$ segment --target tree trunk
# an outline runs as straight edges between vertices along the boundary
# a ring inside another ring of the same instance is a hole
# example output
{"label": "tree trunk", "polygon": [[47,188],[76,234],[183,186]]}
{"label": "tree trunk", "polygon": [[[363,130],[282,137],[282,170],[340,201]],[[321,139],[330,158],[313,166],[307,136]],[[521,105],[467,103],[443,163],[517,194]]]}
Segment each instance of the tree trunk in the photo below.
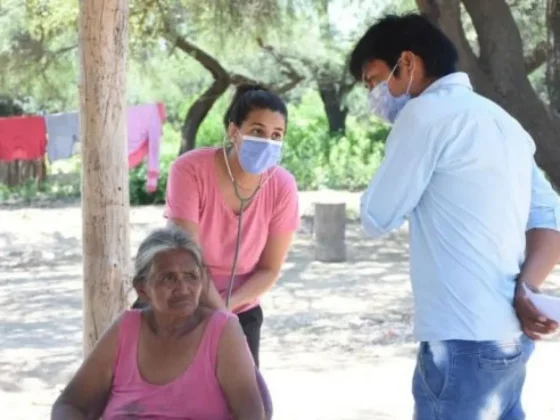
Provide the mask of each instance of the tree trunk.
{"label": "tree trunk", "polygon": [[83,267],[84,285],[84,351],[86,355],[103,332],[126,306],[126,293],[130,286],[129,267],[130,262],[129,227],[129,196],[126,145],[125,67],[128,42],[128,0],[85,0],[80,2],[80,117],[82,165]]}
{"label": "tree trunk", "polygon": [[179,154],[180,155],[196,147],[196,137],[200,126],[215,103],[224,93],[229,88],[229,77],[225,78],[221,77],[214,80],[213,84],[199,97],[195,101],[191,106],[188,111],[185,118],[182,129],[182,136]]}
{"label": "tree trunk", "polygon": [[546,74],[548,94],[551,108],[556,112],[560,112],[560,0],[547,0],[547,20],[548,40],[547,63],[547,69]]}
{"label": "tree trunk", "polygon": [[324,106],[325,111],[328,122],[330,134],[345,134],[346,128],[346,121],[348,110],[342,103],[342,99],[339,94],[337,86],[332,82],[330,83],[318,83],[319,93]]}
{"label": "tree trunk", "polygon": [[345,229],[346,229],[346,207],[345,203],[315,203],[314,220],[313,224],[314,228],[315,244],[315,260],[322,262],[344,262],[346,258]]}
{"label": "tree trunk", "polygon": [[469,74],[475,88],[478,92],[499,104],[521,123],[532,136],[537,146],[536,161],[546,172],[553,184],[560,187],[560,144],[557,139],[560,128],[560,117],[550,112],[549,108],[542,102],[528,80],[527,73],[527,66],[523,52],[521,36],[510,9],[505,0],[466,0],[462,1],[474,24],[480,47],[480,56],[475,55],[467,40],[461,24],[460,15],[460,0],[416,0],[420,10],[437,23],[452,40],[459,50],[460,67]]}

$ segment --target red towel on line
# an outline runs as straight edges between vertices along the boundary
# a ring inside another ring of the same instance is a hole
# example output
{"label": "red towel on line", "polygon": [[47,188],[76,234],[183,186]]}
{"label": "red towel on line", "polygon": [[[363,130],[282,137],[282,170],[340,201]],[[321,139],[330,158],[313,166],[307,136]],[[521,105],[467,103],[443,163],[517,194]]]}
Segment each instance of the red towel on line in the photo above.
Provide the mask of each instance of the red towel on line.
{"label": "red towel on line", "polygon": [[40,116],[25,116],[23,117],[0,118],[0,161],[10,161],[19,160],[28,161],[42,159],[46,152],[46,127],[44,118]]}

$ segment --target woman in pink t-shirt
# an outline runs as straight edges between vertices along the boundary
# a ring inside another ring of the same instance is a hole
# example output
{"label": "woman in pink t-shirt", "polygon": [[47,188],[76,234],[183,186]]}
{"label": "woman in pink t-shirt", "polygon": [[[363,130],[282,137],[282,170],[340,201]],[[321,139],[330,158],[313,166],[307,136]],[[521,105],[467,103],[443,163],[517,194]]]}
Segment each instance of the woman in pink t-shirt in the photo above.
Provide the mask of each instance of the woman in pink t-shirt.
{"label": "woman in pink t-shirt", "polygon": [[140,245],[135,262],[133,284],[138,294],[148,305],[145,309],[125,311],[102,336],[53,406],[51,420],[98,419],[101,414],[104,420],[146,419],[159,420],[185,419],[196,420],[264,420],[265,412],[254,364],[239,322],[230,312],[210,309],[198,303],[207,292],[209,280],[200,249],[187,232],[177,227],[170,227],[153,232]]}
{"label": "woman in pink t-shirt", "polygon": [[258,86],[244,85],[238,88],[224,119],[228,143],[221,147],[195,149],[181,156],[171,165],[167,187],[165,215],[171,222],[194,235],[202,246],[205,263],[209,269],[213,282],[209,292],[209,305],[223,310],[236,247],[239,214],[243,207],[240,248],[229,309],[237,314],[257,366],[263,313],[259,303],[261,298],[276,282],[299,222],[297,184],[291,173],[279,166],[287,121],[287,109],[285,103],[275,94]]}

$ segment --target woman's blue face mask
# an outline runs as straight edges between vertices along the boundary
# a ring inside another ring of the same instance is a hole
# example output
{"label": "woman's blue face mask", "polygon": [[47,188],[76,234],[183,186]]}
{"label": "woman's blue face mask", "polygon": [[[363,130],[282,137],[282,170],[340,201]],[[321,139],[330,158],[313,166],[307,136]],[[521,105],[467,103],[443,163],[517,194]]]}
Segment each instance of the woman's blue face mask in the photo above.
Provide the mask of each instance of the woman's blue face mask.
{"label": "woman's blue face mask", "polygon": [[400,112],[411,98],[410,93],[410,89],[412,82],[412,74],[405,94],[398,97],[394,97],[389,90],[389,82],[393,76],[398,64],[393,69],[387,80],[380,83],[371,90],[368,95],[368,100],[371,112],[380,119],[392,125]]}
{"label": "woman's blue face mask", "polygon": [[245,172],[253,174],[262,174],[268,170],[278,165],[280,161],[283,142],[259,137],[244,135],[238,151],[238,157],[240,165]]}

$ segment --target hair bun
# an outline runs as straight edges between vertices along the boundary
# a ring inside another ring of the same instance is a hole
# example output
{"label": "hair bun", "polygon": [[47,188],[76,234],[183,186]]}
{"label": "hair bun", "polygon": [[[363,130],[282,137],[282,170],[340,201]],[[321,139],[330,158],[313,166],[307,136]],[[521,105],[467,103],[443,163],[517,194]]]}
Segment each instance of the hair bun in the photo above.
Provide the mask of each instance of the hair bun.
{"label": "hair bun", "polygon": [[267,109],[276,112],[280,112],[287,120],[287,111],[286,106],[282,99],[268,88],[257,83],[242,83],[237,85],[230,104],[224,116],[224,126],[226,130],[231,122],[240,127],[243,122],[251,111],[255,109]]}
{"label": "hair bun", "polygon": [[240,97],[249,92],[266,91],[268,91],[268,89],[258,84],[242,83],[237,86],[234,94],[232,98],[232,103],[234,103],[238,101]]}
{"label": "hair bun", "polygon": [[248,92],[253,91],[268,91],[268,89],[263,86],[258,84],[242,83],[237,86],[234,96],[238,97]]}

